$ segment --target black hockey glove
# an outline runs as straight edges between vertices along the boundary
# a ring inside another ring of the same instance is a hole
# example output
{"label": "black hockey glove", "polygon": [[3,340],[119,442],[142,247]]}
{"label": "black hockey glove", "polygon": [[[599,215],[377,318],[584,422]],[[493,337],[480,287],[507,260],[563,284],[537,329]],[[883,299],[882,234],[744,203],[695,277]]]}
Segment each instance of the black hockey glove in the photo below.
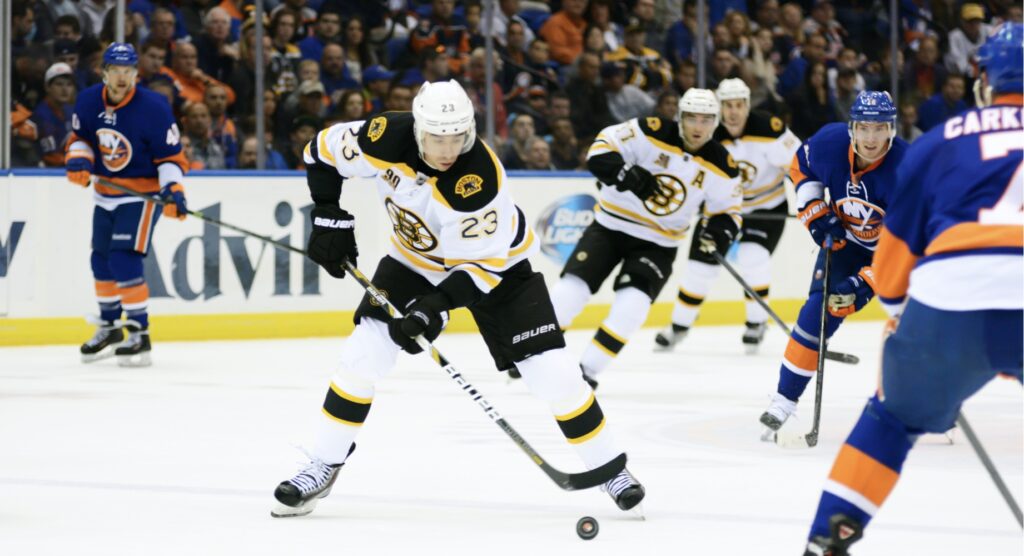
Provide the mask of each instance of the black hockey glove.
{"label": "black hockey glove", "polygon": [[700,250],[709,255],[716,251],[724,257],[736,236],[738,229],[734,219],[727,214],[717,214],[710,218],[707,222],[698,239],[700,243]]}
{"label": "black hockey glove", "polygon": [[412,301],[406,309],[404,318],[398,319],[392,319],[388,324],[389,335],[396,344],[409,354],[418,354],[424,350],[414,340],[422,334],[430,343],[437,338],[443,329],[447,321],[447,312],[451,307],[451,300],[442,292],[436,292]]}
{"label": "black hockey glove", "polygon": [[346,272],[342,263],[347,259],[355,266],[358,252],[354,234],[354,220],[353,216],[341,208],[334,206],[315,206],[311,213],[313,223],[308,243],[307,251],[310,258],[325,269],[330,275],[336,278],[343,278]]}
{"label": "black hockey glove", "polygon": [[615,188],[624,191],[630,191],[642,200],[646,200],[658,190],[659,186],[657,179],[646,169],[638,165],[633,165],[627,169],[625,168],[619,172],[619,183]]}

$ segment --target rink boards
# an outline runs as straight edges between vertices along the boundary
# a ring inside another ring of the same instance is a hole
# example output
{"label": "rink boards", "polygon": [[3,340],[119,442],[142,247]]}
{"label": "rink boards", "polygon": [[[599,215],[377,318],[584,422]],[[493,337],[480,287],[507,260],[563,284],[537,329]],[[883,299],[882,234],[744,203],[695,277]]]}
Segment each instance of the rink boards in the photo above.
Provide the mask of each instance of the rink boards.
{"label": "rink boards", "polygon": [[[335,280],[301,255],[286,253],[256,239],[191,218],[183,222],[163,218],[157,226],[151,254],[146,260],[146,275],[151,295],[152,333],[156,340],[179,340],[325,336],[346,334],[352,329],[351,315],[361,296],[361,289],[352,280]],[[93,193],[66,182],[62,174],[49,171],[16,171],[0,177],[0,345],[79,343],[92,329],[82,317],[97,312],[89,263]],[[190,209],[303,249],[312,205],[302,172],[231,173],[208,172],[189,175],[185,182]],[[577,237],[593,217],[594,179],[585,173],[523,173],[513,174],[506,184],[536,231],[545,252],[532,260],[552,285]],[[795,220],[790,220],[773,262],[772,305],[784,319],[793,320],[807,291],[815,250],[806,233]],[[356,216],[361,269],[369,275],[387,248],[391,223],[371,183],[353,179],[345,183],[342,205]],[[744,322],[742,291],[724,271],[701,311],[700,324],[736,324]],[[685,266],[688,239],[677,259],[674,277],[659,296],[646,324],[659,326],[667,323],[676,291],[675,281]],[[596,327],[607,310],[612,294],[609,279],[573,327]],[[466,312],[454,315],[451,330],[472,331],[474,324]],[[880,319],[883,312],[874,303],[855,318]]]}

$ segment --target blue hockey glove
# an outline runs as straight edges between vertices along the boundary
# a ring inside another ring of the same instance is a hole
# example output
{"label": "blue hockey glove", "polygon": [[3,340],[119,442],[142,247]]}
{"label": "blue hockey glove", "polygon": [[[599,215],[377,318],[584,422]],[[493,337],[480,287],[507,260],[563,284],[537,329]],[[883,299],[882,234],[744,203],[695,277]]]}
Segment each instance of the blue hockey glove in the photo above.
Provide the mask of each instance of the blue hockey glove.
{"label": "blue hockey glove", "polygon": [[838,282],[830,290],[828,298],[828,312],[837,317],[845,317],[862,309],[874,297],[874,279],[872,267],[868,266],[861,269],[859,273]]}
{"label": "blue hockey glove", "polygon": [[831,237],[833,241],[832,250],[837,251],[846,246],[846,231],[840,219],[823,200],[816,199],[811,201],[799,211],[798,218],[807,228],[816,243],[824,247],[827,237]]}

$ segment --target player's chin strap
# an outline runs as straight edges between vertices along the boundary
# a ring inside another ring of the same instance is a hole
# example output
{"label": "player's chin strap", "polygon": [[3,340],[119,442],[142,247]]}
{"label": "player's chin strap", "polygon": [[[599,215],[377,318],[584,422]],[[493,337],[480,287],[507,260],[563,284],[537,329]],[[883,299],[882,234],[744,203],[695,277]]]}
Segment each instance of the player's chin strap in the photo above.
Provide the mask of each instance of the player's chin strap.
{"label": "player's chin strap", "polygon": [[889,129],[889,136],[888,143],[884,151],[879,156],[872,158],[870,158],[862,154],[857,150],[856,129],[856,122],[851,122],[849,130],[849,133],[851,141],[851,147],[855,155],[866,161],[869,165],[883,158],[890,150],[896,135],[896,128],[894,122],[887,122]]}
{"label": "player's chin strap", "polygon": [[[498,412],[473,385],[469,383],[437,349],[421,335],[415,340],[464,392],[472,398],[484,411],[538,467],[563,490],[582,490],[603,485],[618,475],[626,467],[627,457],[624,452],[601,466],[582,473],[566,473],[551,466]],[[199,211],[189,210],[187,214],[216,226],[226,228],[263,241],[282,250],[308,257],[307,251],[208,216]],[[402,318],[402,314],[393,306],[388,298],[370,282],[368,278],[347,260],[343,265],[348,273],[361,285],[368,295],[394,318]],[[135,191],[101,178],[96,178],[99,183],[112,189],[162,205],[174,204],[163,199]]]}

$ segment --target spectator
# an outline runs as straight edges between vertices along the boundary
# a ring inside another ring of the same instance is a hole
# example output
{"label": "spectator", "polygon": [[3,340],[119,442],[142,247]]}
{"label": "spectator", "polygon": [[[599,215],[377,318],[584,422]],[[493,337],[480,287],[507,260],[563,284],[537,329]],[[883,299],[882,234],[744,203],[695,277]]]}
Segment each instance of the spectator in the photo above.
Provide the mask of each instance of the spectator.
{"label": "spectator", "polygon": [[604,92],[601,88],[599,75],[601,64],[600,58],[595,53],[584,53],[580,58],[577,75],[569,80],[565,89],[566,95],[572,99],[570,118],[579,137],[586,143],[605,127],[612,125],[614,121],[611,115]]}
{"label": "spectator", "polygon": [[431,17],[420,20],[419,24],[409,37],[410,47],[413,53],[418,55],[426,51],[433,50],[437,47],[443,47],[447,55],[446,60],[449,65],[450,74],[461,75],[464,65],[467,61],[470,50],[469,33],[463,21],[458,20],[454,15],[455,0],[432,0]]}
{"label": "spectator", "polygon": [[146,40],[159,44],[163,46],[166,54],[163,66],[169,66],[173,63],[171,58],[175,45],[175,37],[176,15],[171,11],[163,7],[158,7],[153,9],[149,19],[149,34]]}
{"label": "spectator", "polygon": [[[116,10],[109,10],[103,20],[103,26],[99,35],[100,44],[108,45],[115,41],[117,32],[116,27]],[[127,16],[124,21],[124,41],[137,46],[140,42],[138,29],[133,18]]]}
{"label": "spectator", "polygon": [[182,42],[177,45],[172,56],[172,69],[163,68],[162,72],[170,76],[174,81],[178,91],[178,95],[188,102],[202,102],[205,89],[210,86],[217,85],[222,86],[226,91],[229,105],[234,103],[236,96],[234,91],[227,85],[205,74],[197,65],[198,56],[195,46],[190,43]]}
{"label": "spectator", "polygon": [[576,170],[582,167],[580,156],[579,142],[576,136],[570,119],[566,117],[554,117],[551,122],[551,136],[549,159],[555,169],[568,170]]}
{"label": "spectator", "polygon": [[544,170],[549,171],[557,169],[551,164],[551,151],[547,142],[542,137],[534,136],[528,142],[526,165],[526,170]]}
{"label": "spectator", "polygon": [[41,160],[46,167],[63,167],[66,142],[71,130],[71,118],[76,94],[74,78],[71,68],[66,64],[58,62],[49,67],[45,75],[46,96],[35,108],[30,119],[36,127]]}
{"label": "spectator", "polygon": [[751,94],[750,105],[757,106],[769,98],[776,98],[779,56],[773,49],[773,36],[769,29],[762,28],[756,31],[751,42],[751,54],[748,60],[742,60],[743,66],[741,71],[750,81]]}
{"label": "spectator", "polygon": [[[827,45],[826,39],[820,35],[816,34],[808,36],[801,49],[799,57],[795,58],[788,63],[785,70],[778,80],[778,93],[784,97],[790,96],[805,80],[804,75],[810,65],[825,62],[825,49]],[[784,5],[784,15],[786,10]]]}
{"label": "spectator", "polygon": [[83,24],[83,30],[85,34],[95,37],[99,35],[103,27],[103,21],[108,11],[110,11],[115,5],[115,0],[80,0],[78,4],[79,19]]}
{"label": "spectator", "polygon": [[[781,55],[783,60],[787,61],[791,59],[797,47],[806,43],[807,36],[803,30],[803,11],[797,3],[789,2],[782,4],[779,31],[776,35],[776,49]],[[802,70],[794,85],[798,85],[802,80]],[[823,57],[824,51],[824,45],[821,52]]]}
{"label": "spectator", "polygon": [[834,91],[833,95],[836,102],[836,108],[842,121],[850,122],[849,117],[850,109],[860,91],[856,88],[856,83],[858,75],[853,69],[848,68],[844,68],[840,70],[836,79],[836,87],[829,90]]}
{"label": "spectator", "polygon": [[418,67],[407,70],[399,82],[412,87],[417,87],[424,82],[435,82],[449,79],[450,66],[447,51],[443,46],[436,47],[427,49],[421,52]]}
{"label": "spectator", "polygon": [[[486,51],[482,48],[477,48],[471,52],[467,73],[466,91],[474,106],[475,117],[477,129],[486,130],[486,96],[488,89],[493,96],[495,109],[494,113],[495,133],[499,138],[506,138],[508,134],[507,123],[507,115],[503,93],[498,83],[486,80],[485,68],[486,62]],[[501,63],[497,59],[495,63]]]}
{"label": "spectator", "polygon": [[676,121],[678,116],[678,102],[680,98],[678,94],[672,90],[665,90],[658,97],[654,112],[654,115],[671,121]]}
{"label": "spectator", "polygon": [[763,29],[768,31],[774,35],[781,33],[780,18],[780,10],[778,0],[760,0],[757,4],[754,27],[757,31]]}
{"label": "spectator", "polygon": [[950,74],[946,78],[941,90],[923,102],[918,108],[917,126],[924,132],[928,132],[931,128],[944,122],[949,118],[967,109],[967,103],[963,100],[966,88],[965,79],[961,74]]}
{"label": "spectator", "polygon": [[178,106],[180,99],[177,95],[177,91],[171,78],[164,74],[158,74],[148,81],[144,86],[152,91],[167,97],[168,102],[175,114],[179,113]]}
{"label": "spectator", "polygon": [[145,86],[156,76],[163,75],[164,61],[166,58],[166,50],[162,43],[148,40],[141,45],[139,50],[138,77],[141,84]]}
{"label": "spectator", "polygon": [[750,38],[752,34],[750,22],[746,15],[740,12],[735,11],[727,13],[723,21],[723,26],[729,37],[730,50],[741,60],[747,59],[750,55],[752,46]]}
{"label": "spectator", "polygon": [[676,68],[673,74],[673,88],[680,97],[689,89],[696,86],[697,78],[697,71],[696,64],[689,60],[683,60]]}
{"label": "spectator", "polygon": [[529,142],[535,135],[534,118],[527,114],[516,114],[512,116],[510,135],[510,140],[506,143],[500,158],[506,169],[510,170],[525,169],[528,156]]}
{"label": "spectator", "polygon": [[547,114],[549,127],[554,120],[561,118],[566,118],[571,119],[571,101],[565,92],[559,90],[551,94],[549,100]]}
{"label": "spectator", "polygon": [[34,26],[35,32],[33,38],[34,42],[39,43],[53,40],[55,33],[56,21],[63,17],[71,17],[75,19],[77,25],[77,6],[70,0],[50,0],[42,1],[36,0],[33,6]]}
{"label": "spectator", "polygon": [[530,45],[535,39],[531,39],[528,43],[526,40],[527,35],[526,32],[530,27],[516,21],[512,21],[507,25],[505,57],[506,61],[522,66],[526,65],[526,53]]}
{"label": "spectator", "polygon": [[826,41],[825,56],[826,60],[834,60],[842,49],[844,45],[845,30],[835,18],[835,10],[831,2],[824,0],[815,3],[811,10],[810,15],[803,23],[803,30],[806,35],[820,34]]}
{"label": "spectator", "polygon": [[362,70],[378,63],[376,56],[370,48],[366,37],[363,19],[358,16],[354,16],[345,22],[343,37],[343,44],[346,55],[346,66],[349,74],[356,82],[362,82]]}
{"label": "spectator", "polygon": [[312,34],[313,26],[317,18],[317,14],[315,10],[306,5],[308,0],[285,0],[271,11],[271,19],[280,11],[287,9],[294,13],[296,17],[296,22],[293,35],[289,39],[290,42],[296,42]]}
{"label": "spectator", "polygon": [[228,104],[226,90],[220,86],[214,85],[206,88],[203,102],[207,106],[211,120],[210,127],[210,136],[213,141],[219,144],[224,154],[224,163],[227,168],[233,168],[237,167],[238,143],[238,136],[235,121],[226,114]]}
{"label": "spectator", "polygon": [[343,89],[357,88],[360,84],[351,77],[345,64],[344,50],[340,45],[334,44],[329,44],[324,47],[320,63],[321,73],[321,80],[325,87],[327,94],[331,95],[336,91]]}
{"label": "spectator", "polygon": [[288,169],[299,170],[305,169],[305,164],[303,160],[303,152],[305,145],[314,138],[321,127],[320,120],[306,116],[300,116],[295,119],[291,125],[287,147],[282,153]]}
{"label": "spectator", "polygon": [[918,48],[913,60],[905,67],[901,86],[901,90],[907,91],[909,90],[916,91],[920,98],[925,98],[934,94],[941,83],[945,82],[946,70],[939,62],[939,49],[938,42],[933,36],[925,36],[920,39]]}
{"label": "spectator", "polygon": [[528,101],[522,112],[531,115],[533,118],[536,135],[547,136],[549,133],[548,119],[549,115],[549,99],[547,89],[539,85],[535,85],[530,88],[527,95]]}
{"label": "spectator", "polygon": [[[271,48],[270,65],[268,71],[273,88],[278,95],[282,96],[293,91],[298,85],[297,73],[298,65],[301,55],[298,47],[290,41],[295,34],[298,21],[298,17],[294,11],[286,8],[276,11],[272,17],[270,26]],[[326,64],[322,60],[321,64],[326,70]]]}
{"label": "spectator", "polygon": [[[510,23],[515,22],[519,23],[524,34],[524,44],[529,44],[536,37],[525,21],[517,14],[520,10],[520,0],[498,0],[498,8],[494,14],[494,28],[490,31],[496,42],[502,46],[507,47],[506,37]],[[484,34],[489,33],[487,21],[481,22],[481,32]]]}
{"label": "spectator", "polygon": [[[241,169],[257,169],[257,158],[259,142],[257,137],[252,136],[247,138],[243,141],[239,156],[239,163],[238,167]],[[265,164],[265,169],[270,170],[287,170],[288,167],[282,155],[278,152],[269,147],[269,142],[266,149]]]}
{"label": "spectator", "polygon": [[195,45],[199,54],[198,65],[206,74],[224,83],[230,79],[235,64],[239,58],[238,47],[230,42],[230,35],[231,19],[226,10],[214,6],[204,17],[204,31],[195,38]]}
{"label": "spectator", "polygon": [[983,43],[990,32],[990,28],[984,24],[984,11],[980,5],[972,3],[966,3],[961,7],[960,16],[960,26],[949,33],[948,40],[949,51],[945,56],[945,66],[948,71],[971,78],[977,77],[974,66],[972,64],[978,49]]}
{"label": "spectator", "polygon": [[[866,85],[866,89],[875,90],[892,91],[891,74],[891,67],[892,59],[888,47],[882,50],[879,62],[873,62],[866,65],[864,76]],[[896,50],[897,75],[902,75],[905,68],[903,50]]]}
{"label": "spectator", "polygon": [[336,113],[340,122],[348,122],[357,121],[365,119],[365,100],[360,90],[346,90],[341,92],[339,100],[336,104]]}
{"label": "spectator", "polygon": [[635,21],[645,34],[646,41],[643,45],[654,50],[660,48],[664,45],[665,37],[665,27],[655,19],[656,7],[655,0],[637,0],[633,5],[632,9],[627,19]]}
{"label": "spectator", "polygon": [[917,126],[918,116],[917,107],[912,103],[901,103],[899,111],[898,127],[898,131],[897,135],[908,142],[912,142],[922,135],[923,131]]}
{"label": "spectator", "polygon": [[76,88],[82,90],[100,81],[99,77],[89,70],[89,68],[80,63],[81,58],[79,52],[78,43],[70,39],[56,39],[53,44],[53,58],[55,62],[59,62],[67,64],[71,69],[75,80]]}
{"label": "spectator", "polygon": [[211,139],[211,119],[209,110],[203,102],[197,101],[186,106],[184,121],[185,133],[188,137],[191,144],[192,154],[190,159],[201,163],[204,169],[226,169],[225,152],[219,143]]}
{"label": "spectator", "polygon": [[836,66],[829,68],[827,72],[830,91],[836,92],[836,82],[839,72],[843,69],[849,69],[853,71],[854,77],[854,87],[857,92],[863,91],[866,87],[864,77],[860,74],[859,69],[861,64],[860,55],[853,48],[843,48],[836,59]]}
{"label": "spectator", "polygon": [[321,81],[320,64],[315,60],[303,60],[299,62],[298,72],[298,76],[300,84],[305,81]]}
{"label": "spectator", "polygon": [[385,110],[390,111],[411,111],[413,95],[412,91],[408,86],[400,84],[393,84],[389,90],[384,103]]}
{"label": "spectator", "polygon": [[375,114],[383,111],[385,100],[388,94],[390,83],[395,77],[395,73],[380,65],[374,65],[366,69],[363,74],[363,80],[365,89],[368,95],[371,106],[370,114]]}
{"label": "spectator", "polygon": [[551,16],[543,25],[539,34],[551,47],[551,58],[563,65],[571,64],[583,51],[583,31],[586,26],[586,20],[582,17],[588,0],[563,0],[562,9]]}
{"label": "spectator", "polygon": [[614,119],[620,122],[624,122],[632,118],[649,116],[654,107],[655,101],[636,86],[625,83],[625,71],[622,66],[614,62],[605,62],[601,67],[601,74],[602,82],[610,112]]}
{"label": "spectator", "polygon": [[[612,5],[611,0],[591,0],[586,12],[586,18],[589,24],[584,31],[584,48],[587,49],[588,34],[596,28],[600,34],[604,47],[609,51],[614,51],[622,45],[623,39],[623,28],[611,20],[612,14]],[[597,51],[593,49],[589,51]]]}
{"label": "spectator", "polygon": [[[229,85],[237,94],[237,101],[232,107],[236,116],[249,115],[254,114],[255,86],[255,73],[256,59],[254,19],[250,18],[243,26],[241,33],[242,38],[239,43],[240,60],[235,66]],[[269,66],[271,47],[271,42],[269,37],[264,35],[263,40],[264,44],[262,65]],[[269,75],[265,75],[265,90],[272,90]]]}
{"label": "spectator", "polygon": [[321,60],[323,48],[328,44],[341,42],[341,14],[335,8],[325,8],[320,13],[316,22],[314,34],[301,40],[298,44],[302,59],[307,60]]}
{"label": "spectator", "polygon": [[604,32],[598,27],[589,23],[583,32],[584,42],[583,53],[595,53],[603,57],[612,51],[606,42]]}
{"label": "spectator", "polygon": [[710,67],[711,71],[707,78],[707,87],[714,90],[722,80],[739,77],[740,64],[739,60],[733,52],[726,48],[719,47],[715,50]]}
{"label": "spectator", "polygon": [[204,169],[204,164],[202,161],[197,159],[192,147],[192,142],[190,138],[187,134],[183,134],[180,139],[182,148],[182,152],[188,161],[189,165],[189,171],[202,170]]}
{"label": "spectator", "polygon": [[826,124],[840,121],[834,100],[827,88],[826,68],[823,62],[815,62],[807,69],[803,85],[788,97],[787,101],[792,111],[792,121],[790,127],[793,132],[802,139],[807,139],[815,133]]}
{"label": "spectator", "polygon": [[[645,36],[644,26],[639,20],[634,19],[626,26],[624,44],[617,50],[608,54],[604,58],[606,62],[617,62],[624,65],[627,83],[634,85],[644,91],[655,94],[671,82],[671,68],[658,52],[653,49],[644,46]],[[651,10],[653,14],[653,0],[642,0],[651,2]]]}
{"label": "spectator", "polygon": [[679,64],[684,61],[692,61],[694,54],[694,45],[697,32],[696,4],[692,2],[685,2],[683,8],[683,18],[675,23],[668,29],[664,46],[664,51],[674,67],[678,68]]}
{"label": "spectator", "polygon": [[464,7],[464,16],[467,32],[469,35],[470,51],[476,48],[480,48],[485,47],[485,40],[481,30],[482,7],[481,0],[466,0]]}

